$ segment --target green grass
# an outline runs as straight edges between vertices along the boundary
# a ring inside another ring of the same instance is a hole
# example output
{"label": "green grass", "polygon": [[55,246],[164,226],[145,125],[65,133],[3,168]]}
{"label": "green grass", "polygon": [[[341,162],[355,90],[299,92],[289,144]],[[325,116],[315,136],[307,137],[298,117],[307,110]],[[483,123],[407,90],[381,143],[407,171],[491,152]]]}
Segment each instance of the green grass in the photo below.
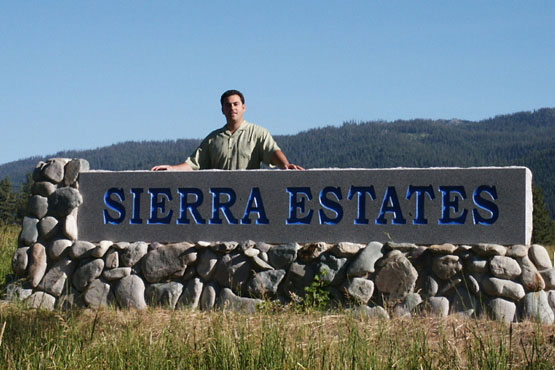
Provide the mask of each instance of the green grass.
{"label": "green grass", "polygon": [[17,242],[19,233],[21,229],[20,226],[14,225],[0,225],[0,296],[6,284],[6,276],[12,273],[11,263],[12,259],[14,253],[17,248]]}
{"label": "green grass", "polygon": [[455,318],[440,319],[430,318],[396,319],[388,321],[372,320],[355,317],[346,312],[327,314],[315,311],[302,313],[285,310],[278,312],[249,315],[225,312],[198,312],[151,309],[142,312],[134,311],[105,310],[97,312],[88,310],[57,312],[26,310],[13,305],[0,306],[0,332],[5,324],[5,328],[0,338],[0,362],[6,369],[33,368],[126,368],[255,369],[383,369],[387,368],[432,369],[476,368],[481,369],[532,368],[553,368],[555,327],[527,322],[510,326],[498,322]]}

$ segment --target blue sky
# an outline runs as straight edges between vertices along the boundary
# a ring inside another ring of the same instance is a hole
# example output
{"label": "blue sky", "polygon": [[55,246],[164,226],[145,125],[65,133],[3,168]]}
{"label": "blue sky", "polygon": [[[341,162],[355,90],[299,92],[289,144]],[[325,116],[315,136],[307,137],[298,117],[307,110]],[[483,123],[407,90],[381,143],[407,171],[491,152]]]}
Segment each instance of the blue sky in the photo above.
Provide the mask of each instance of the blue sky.
{"label": "blue sky", "polygon": [[128,140],[155,140],[202,137],[224,124],[218,98],[225,89],[236,88],[246,93],[247,119],[268,128],[273,134],[292,134],[315,127],[339,125],[348,120],[358,121],[433,118],[480,120],[502,114],[555,106],[555,1],[301,1],[234,1],[0,1],[0,164],[35,155],[52,154],[61,150],[94,148]]}

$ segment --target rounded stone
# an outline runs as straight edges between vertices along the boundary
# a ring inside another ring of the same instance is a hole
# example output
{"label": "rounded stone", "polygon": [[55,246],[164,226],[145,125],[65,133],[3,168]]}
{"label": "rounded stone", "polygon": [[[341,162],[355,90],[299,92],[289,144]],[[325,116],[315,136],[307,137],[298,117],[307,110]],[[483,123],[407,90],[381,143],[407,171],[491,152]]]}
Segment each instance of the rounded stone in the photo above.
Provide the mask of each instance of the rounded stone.
{"label": "rounded stone", "polygon": [[529,247],[525,245],[513,245],[507,248],[506,257],[521,258],[527,256]]}
{"label": "rounded stone", "polygon": [[555,321],[555,316],[553,311],[549,304],[548,299],[547,293],[544,291],[540,291],[538,292],[531,292],[526,295],[523,300],[522,305],[522,316],[529,319],[541,322],[542,323],[551,325]]}
{"label": "rounded stone", "polygon": [[42,218],[47,214],[48,210],[48,198],[40,195],[33,195],[29,200],[27,208],[30,216],[32,216],[38,219]]}
{"label": "rounded stone", "polygon": [[247,290],[250,295],[257,298],[264,298],[273,297],[276,295],[279,285],[285,276],[286,272],[285,270],[268,270],[256,273],[250,280],[247,286]]}
{"label": "rounded stone", "polygon": [[69,239],[74,240],[78,240],[77,212],[78,208],[76,208],[68,215],[67,215],[63,223],[62,233]]}
{"label": "rounded stone", "polygon": [[553,267],[551,260],[547,251],[544,247],[540,245],[535,244],[528,250],[528,255],[530,259],[534,264],[538,270],[542,270],[549,269]]}
{"label": "rounded stone", "polygon": [[493,277],[488,277],[490,278],[485,278],[482,282],[482,287],[484,292],[489,295],[495,297],[507,298],[512,300],[517,301],[521,299],[525,296],[525,292],[523,286],[519,284],[509,280],[501,279]]}
{"label": "rounded stone", "polygon": [[118,304],[123,308],[145,309],[147,307],[144,295],[145,291],[145,285],[142,279],[136,275],[130,275],[123,278],[116,284],[115,294]]}
{"label": "rounded stone", "polygon": [[473,246],[472,249],[475,253],[482,257],[491,257],[496,255],[500,255],[503,256],[506,254],[507,248],[503,246],[498,244],[494,244],[482,243],[483,244],[478,244]]}
{"label": "rounded stone", "polygon": [[39,234],[37,225],[38,227],[39,220],[35,218],[28,217],[24,217],[22,225],[22,230],[19,239],[22,244],[26,246],[30,246],[37,242]]}
{"label": "rounded stone", "polygon": [[434,258],[432,264],[432,270],[436,275],[439,278],[443,280],[449,280],[459,272],[462,270],[462,266],[459,261],[459,257],[454,255],[442,255],[444,256]]}
{"label": "rounded stone", "polygon": [[374,290],[374,283],[370,280],[362,278],[358,278],[354,277],[345,287],[345,291],[349,297],[360,304],[367,304],[371,298],[373,294]]}
{"label": "rounded stone", "polygon": [[72,246],[73,242],[71,240],[65,239],[57,239],[50,243],[51,244],[47,251],[48,255],[52,260],[56,260],[59,259],[66,249],[67,249]]}
{"label": "rounded stone", "polygon": [[47,292],[57,297],[58,297],[67,289],[66,282],[72,274],[73,270],[73,262],[68,259],[62,259],[55,264],[46,273],[43,278],[38,287],[42,290]]}
{"label": "rounded stone", "polygon": [[55,307],[56,299],[51,295],[47,293],[39,291],[32,294],[27,298],[25,300],[25,304],[32,308],[50,310],[48,311],[53,311]]}
{"label": "rounded stone", "polygon": [[[121,266],[128,267],[132,267],[138,262],[147,254],[148,250],[148,244],[144,242],[136,242],[130,244],[128,248],[121,252],[119,257]],[[156,253],[156,250],[152,251]]]}
{"label": "rounded stone", "polygon": [[28,255],[31,247],[22,247],[17,249],[13,256],[12,261],[12,269],[15,274],[20,277],[25,275],[28,264],[29,259]]}
{"label": "rounded stone", "polygon": [[555,289],[555,268],[550,268],[552,269],[544,270],[539,272],[543,279],[545,283],[545,290],[551,290]]}
{"label": "rounded stone", "polygon": [[431,297],[427,300],[428,306],[428,311],[433,315],[440,317],[447,317],[449,313],[449,300],[445,297],[438,296],[436,297]]}
{"label": "rounded stone", "polygon": [[487,304],[487,308],[489,309],[489,312],[494,320],[509,322],[513,322],[515,317],[516,309],[516,304],[510,301],[500,298],[495,298],[490,300]]}
{"label": "rounded stone", "polygon": [[30,250],[30,256],[28,270],[28,278],[30,283],[32,287],[37,287],[40,282],[45,274],[47,266],[47,261],[46,250],[44,246],[39,243],[35,243]]}
{"label": "rounded stone", "polygon": [[56,189],[56,185],[55,185],[50,182],[46,181],[41,181],[43,182],[34,182],[31,188],[31,191],[33,195],[39,195],[43,197],[47,197],[51,195]]}
{"label": "rounded stone", "polygon": [[490,270],[493,276],[504,279],[512,280],[521,275],[522,271],[517,261],[512,258],[504,256],[494,256],[490,261]]}
{"label": "rounded stone", "polygon": [[93,243],[86,241],[79,240],[74,242],[70,250],[70,254],[71,258],[76,259],[80,258],[86,255],[88,253],[87,252],[91,251],[96,247]]}
{"label": "rounded stone", "polygon": [[58,220],[55,218],[51,216],[47,216],[40,220],[38,227],[40,237],[44,239],[45,240],[49,240],[53,238],[57,233],[58,229]]}
{"label": "rounded stone", "polygon": [[42,176],[48,180],[54,183],[59,183],[63,180],[64,174],[64,168],[65,162],[60,159],[56,158],[57,159],[50,159],[46,164],[42,170]]}
{"label": "rounded stone", "polygon": [[539,291],[545,289],[545,283],[542,277],[538,271],[536,267],[526,255],[525,257],[519,258],[518,261],[522,271],[520,278],[520,281],[526,290],[534,292]]}
{"label": "rounded stone", "polygon": [[103,270],[104,266],[104,261],[101,259],[95,259],[84,264],[77,268],[73,276],[72,281],[74,286],[77,290],[82,291],[86,288],[89,283],[100,276]]}
{"label": "rounded stone", "polygon": [[95,309],[102,307],[107,307],[109,303],[110,285],[98,279],[95,279],[90,283],[85,292],[83,298],[88,307]]}
{"label": "rounded stone", "polygon": [[378,242],[371,242],[358,254],[350,264],[347,270],[347,276],[357,277],[361,277],[371,273],[375,273],[375,265],[378,260],[383,257],[384,251],[383,244]]}
{"label": "rounded stone", "polygon": [[66,216],[70,214],[73,210],[81,205],[83,201],[82,197],[78,190],[73,188],[65,187],[59,188],[49,196],[49,211],[56,216],[61,218]]}
{"label": "rounded stone", "polygon": [[381,293],[389,294],[389,298],[393,300],[401,299],[405,297],[413,291],[418,275],[417,271],[406,257],[402,256],[397,256],[389,260],[377,274],[375,282],[378,289]]}

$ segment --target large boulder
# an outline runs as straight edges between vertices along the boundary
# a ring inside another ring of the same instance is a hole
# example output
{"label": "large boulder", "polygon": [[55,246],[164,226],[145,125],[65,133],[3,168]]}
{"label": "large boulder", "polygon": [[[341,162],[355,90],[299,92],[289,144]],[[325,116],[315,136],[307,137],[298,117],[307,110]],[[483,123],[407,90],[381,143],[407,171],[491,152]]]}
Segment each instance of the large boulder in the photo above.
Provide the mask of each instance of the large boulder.
{"label": "large boulder", "polygon": [[[147,253],[142,263],[142,272],[146,280],[151,283],[159,282],[173,276],[183,276],[188,264],[192,264],[196,261],[197,257],[196,249],[187,243],[180,243],[178,244],[170,244],[159,247]],[[126,265],[121,257],[122,265]]]}

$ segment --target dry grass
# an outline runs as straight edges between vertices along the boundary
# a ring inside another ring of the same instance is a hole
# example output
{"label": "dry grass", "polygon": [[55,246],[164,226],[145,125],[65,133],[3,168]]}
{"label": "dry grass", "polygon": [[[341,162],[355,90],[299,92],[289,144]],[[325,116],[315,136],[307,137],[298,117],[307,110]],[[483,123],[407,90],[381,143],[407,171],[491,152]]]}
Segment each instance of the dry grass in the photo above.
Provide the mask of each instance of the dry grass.
{"label": "dry grass", "polygon": [[388,321],[359,318],[343,311],[334,313],[284,311],[250,315],[227,312],[198,312],[151,309],[144,311],[121,311],[117,310],[53,312],[26,310],[10,305],[2,307],[0,326],[7,322],[0,348],[0,362],[14,369],[23,367],[102,368],[203,368],[248,369],[271,368],[275,369],[322,368],[441,368],[446,369],[495,368],[552,368],[555,351],[555,327],[529,322],[509,325],[487,320],[472,320],[455,317],[442,319],[432,318],[395,319]]}

